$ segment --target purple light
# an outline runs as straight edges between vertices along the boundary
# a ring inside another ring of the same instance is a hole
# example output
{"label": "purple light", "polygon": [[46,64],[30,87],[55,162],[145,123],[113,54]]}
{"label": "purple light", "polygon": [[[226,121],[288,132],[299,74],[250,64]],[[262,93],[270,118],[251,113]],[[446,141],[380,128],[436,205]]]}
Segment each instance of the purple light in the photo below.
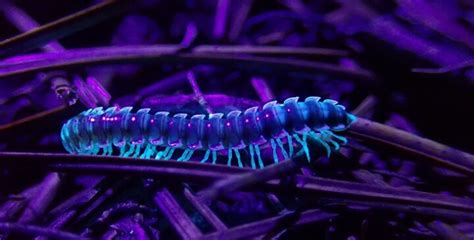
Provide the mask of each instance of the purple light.
{"label": "purple light", "polygon": [[211,126],[210,122],[209,124],[208,122],[207,127],[210,128]]}
{"label": "purple light", "polygon": [[289,108],[288,107],[287,112],[291,112],[291,109]]}
{"label": "purple light", "polygon": [[231,125],[229,121],[228,123],[227,121],[226,126],[230,127],[230,125]]}
{"label": "purple light", "polygon": [[265,114],[265,117],[268,118],[269,118],[269,114]]}
{"label": "purple light", "polygon": [[90,122],[95,122],[95,118],[91,117],[93,118],[90,118]]}
{"label": "purple light", "polygon": [[249,119],[245,119],[245,123],[249,123]]}
{"label": "purple light", "polygon": [[131,119],[132,122],[136,121],[136,119],[137,118],[133,117]]}
{"label": "purple light", "polygon": [[191,123],[188,123],[187,126],[190,127],[191,127]]}

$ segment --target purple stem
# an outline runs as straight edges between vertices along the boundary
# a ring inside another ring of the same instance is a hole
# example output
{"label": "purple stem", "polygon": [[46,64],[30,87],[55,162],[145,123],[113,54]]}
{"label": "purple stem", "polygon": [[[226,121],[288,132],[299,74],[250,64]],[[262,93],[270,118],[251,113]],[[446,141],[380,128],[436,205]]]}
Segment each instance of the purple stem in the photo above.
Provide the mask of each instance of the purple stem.
{"label": "purple stem", "polygon": [[[6,2],[1,3],[1,7],[5,17],[17,28],[22,32],[26,32],[39,27],[39,24],[21,9],[12,4]],[[49,52],[60,52],[65,50],[63,46],[56,41],[52,41],[42,47],[44,51]]]}
{"label": "purple stem", "polygon": [[[76,216],[77,212],[76,210],[70,210],[72,211],[68,211],[60,215],[55,219],[48,225],[48,228],[52,230],[58,230],[60,229],[67,224]],[[47,240],[48,238],[44,236],[39,236],[34,239],[36,240]]]}
{"label": "purple stem", "polygon": [[378,100],[375,96],[371,95],[368,95],[352,112],[353,114],[358,116],[370,119],[376,106],[378,102]]}
{"label": "purple stem", "polygon": [[18,222],[22,223],[26,223],[33,222],[40,217],[45,213],[45,211],[56,195],[61,183],[60,178],[58,173],[49,173],[38,187],[35,196],[31,198],[21,217],[19,218]]}
{"label": "purple stem", "polygon": [[251,83],[257,93],[257,94],[262,102],[268,102],[275,99],[275,97],[271,89],[263,78],[254,77],[251,79]]}
{"label": "purple stem", "polygon": [[412,154],[422,160],[429,160],[431,164],[434,164],[458,171],[462,173],[470,176],[474,175],[474,155],[467,153],[458,150],[434,141],[424,138],[415,135],[398,129],[362,118],[359,118],[348,130],[348,135],[359,139],[370,140],[384,145],[393,149],[397,149],[403,152]]}
{"label": "purple stem", "polygon": [[184,195],[198,211],[214,228],[214,229],[218,231],[222,231],[227,229],[227,227],[214,213],[207,205],[203,203],[191,193],[189,189],[185,188],[184,191]]}
{"label": "purple stem", "polygon": [[216,8],[216,11],[214,23],[213,36],[216,39],[220,39],[225,35],[227,20],[227,18],[229,10],[230,1],[228,0],[218,0]]}
{"label": "purple stem", "polygon": [[60,214],[61,214],[71,209],[82,205],[90,201],[97,195],[98,191],[97,189],[92,188],[90,189],[85,189],[77,193],[57,206],[53,209],[49,211],[48,215],[50,216],[54,216]]}
{"label": "purple stem", "polygon": [[[278,216],[259,221],[245,224],[226,230],[213,233],[203,236],[203,239],[226,239],[247,238],[249,239],[254,236],[258,236],[266,233],[276,228],[285,220],[285,216]],[[301,225],[327,221],[336,217],[338,214],[329,213],[319,210],[309,210],[302,212],[299,218],[292,226],[299,226]]]}
{"label": "purple stem", "polygon": [[196,226],[185,212],[167,189],[162,189],[156,193],[155,198],[154,197],[155,202],[167,219],[175,229],[182,239],[194,239],[199,238],[202,234],[200,230]]}
{"label": "purple stem", "polygon": [[0,221],[9,221],[21,211],[27,203],[29,199],[36,194],[37,190],[40,187],[36,185],[26,189],[19,194],[23,199],[13,199],[8,201],[4,203],[0,209]]}
{"label": "purple stem", "polygon": [[423,58],[427,59],[442,66],[451,65],[454,63],[459,63],[464,62],[472,58],[472,56],[463,51],[459,51],[455,49],[443,46],[422,38],[418,36],[389,17],[381,16],[372,21],[369,28],[370,33],[378,38],[395,45],[399,48],[412,52]]}
{"label": "purple stem", "polygon": [[0,57],[3,58],[23,52],[42,46],[55,39],[66,36],[93,25],[119,13],[124,11],[129,2],[130,1],[106,1],[83,10],[47,24],[41,26],[32,30],[13,37],[0,42]]}
{"label": "purple stem", "polygon": [[229,31],[229,37],[230,41],[236,41],[239,36],[243,25],[253,4],[253,0],[242,0],[238,2],[238,5],[236,10],[235,10],[232,18],[232,22],[231,26],[232,26]]}

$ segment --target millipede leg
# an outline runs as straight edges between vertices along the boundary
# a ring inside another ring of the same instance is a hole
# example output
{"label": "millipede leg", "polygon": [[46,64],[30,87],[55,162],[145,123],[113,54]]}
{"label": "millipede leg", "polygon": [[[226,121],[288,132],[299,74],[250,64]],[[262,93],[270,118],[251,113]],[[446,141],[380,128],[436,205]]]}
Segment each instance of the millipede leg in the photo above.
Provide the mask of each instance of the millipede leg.
{"label": "millipede leg", "polygon": [[321,133],[323,136],[326,142],[328,142],[334,145],[334,148],[336,151],[339,150],[340,146],[337,142],[331,139],[331,135],[330,131],[322,131]]}
{"label": "millipede leg", "polygon": [[274,139],[272,139],[274,138],[270,139],[271,147],[272,147],[273,157],[274,163],[278,163],[279,160],[278,157],[276,150],[276,144]]}
{"label": "millipede leg", "polygon": [[293,155],[294,150],[293,147],[293,141],[291,135],[288,134],[287,136],[287,140],[289,148],[289,157],[292,157]]}
{"label": "millipede leg", "polygon": [[303,139],[301,139],[299,135],[295,134],[294,133],[294,138],[301,144],[307,158],[308,162],[310,161],[309,148],[308,149],[306,138],[307,138],[307,134],[305,134],[307,133],[303,134]]}
{"label": "millipede leg", "polygon": [[238,149],[234,149],[235,154],[237,158],[238,164],[239,167],[242,168],[243,168],[243,165],[241,161],[241,157]]}
{"label": "millipede leg", "polygon": [[314,132],[310,132],[310,135],[326,149],[327,158],[329,158],[330,157],[331,149],[329,145],[319,136]]}
{"label": "millipede leg", "polygon": [[212,164],[216,164],[217,158],[217,152],[216,151],[212,151]]}
{"label": "millipede leg", "polygon": [[209,150],[206,150],[206,152],[202,160],[201,159],[201,163],[203,163],[208,162],[206,161],[210,158],[209,157],[211,150],[207,149]]}
{"label": "millipede leg", "polygon": [[261,169],[264,168],[263,160],[261,158],[260,149],[258,145],[254,145],[256,154],[257,156],[258,161],[259,165],[259,166]]}
{"label": "millipede leg", "polygon": [[178,161],[183,161],[186,157],[188,153],[188,151],[190,150],[186,149],[185,150],[182,154],[177,160]]}
{"label": "millipede leg", "polygon": [[231,166],[232,154],[232,148],[229,148],[228,151],[228,160],[227,165],[230,166]]}
{"label": "millipede leg", "polygon": [[131,153],[132,154],[134,151],[136,146],[135,145],[137,144],[130,144],[130,147],[128,151],[124,153],[124,157],[129,157]]}
{"label": "millipede leg", "polygon": [[276,141],[284,157],[284,159],[288,159],[289,158],[288,154],[284,148],[283,144],[281,140],[282,139],[277,138],[279,139],[276,139]]}
{"label": "millipede leg", "polygon": [[252,169],[256,169],[256,166],[254,156],[254,148],[252,144],[249,145],[249,149],[251,160],[251,165]]}
{"label": "millipede leg", "polygon": [[170,148],[168,147],[166,147],[165,150],[158,152],[155,158],[155,159],[159,160],[163,158],[162,157],[167,155],[167,154],[170,150]]}
{"label": "millipede leg", "polygon": [[149,150],[151,145],[147,144],[143,152],[139,157],[139,158],[144,159],[142,158],[147,158],[147,154],[149,154]]}
{"label": "millipede leg", "polygon": [[175,150],[175,148],[171,148],[167,155],[164,157],[164,160],[170,160],[171,159],[173,154]]}

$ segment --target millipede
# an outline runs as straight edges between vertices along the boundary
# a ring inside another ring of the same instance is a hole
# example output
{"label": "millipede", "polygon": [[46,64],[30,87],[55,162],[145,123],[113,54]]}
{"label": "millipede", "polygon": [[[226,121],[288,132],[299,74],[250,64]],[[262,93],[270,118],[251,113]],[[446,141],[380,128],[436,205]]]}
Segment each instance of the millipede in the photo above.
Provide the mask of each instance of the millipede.
{"label": "millipede", "polygon": [[250,168],[261,168],[265,166],[260,149],[262,145],[268,144],[272,149],[274,163],[280,162],[278,151],[285,160],[295,155],[295,147],[299,146],[300,152],[310,161],[308,138],[312,138],[324,147],[328,157],[332,149],[338,150],[340,145],[346,143],[347,139],[339,134],[350,126],[357,119],[354,115],[346,111],[344,107],[334,100],[311,96],[302,101],[298,101],[299,97],[293,97],[286,99],[282,104],[275,101],[268,102],[261,107],[255,106],[242,111],[235,110],[228,113],[196,114],[189,117],[187,113],[177,113],[172,115],[166,111],[158,111],[152,114],[150,108],[143,108],[133,112],[133,107],[110,107],[106,109],[100,107],[89,109],[70,119],[62,126],[61,135],[62,144],[69,153],[76,154],[108,155],[117,154],[122,157],[128,157],[163,160],[171,160],[176,149],[182,149],[181,155],[176,161],[189,161],[195,151],[203,151],[202,164],[209,161],[213,164],[218,163],[218,152],[224,152],[227,156],[227,166],[233,166],[232,160],[234,155],[237,160],[237,167],[243,167],[240,151],[247,150],[250,160]]}

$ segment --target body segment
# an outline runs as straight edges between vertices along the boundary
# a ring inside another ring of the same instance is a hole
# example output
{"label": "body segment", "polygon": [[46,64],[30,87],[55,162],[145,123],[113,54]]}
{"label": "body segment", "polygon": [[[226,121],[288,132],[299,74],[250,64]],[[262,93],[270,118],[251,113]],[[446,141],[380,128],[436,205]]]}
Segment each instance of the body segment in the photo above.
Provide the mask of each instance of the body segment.
{"label": "body segment", "polygon": [[[201,114],[189,116],[185,113],[179,113],[172,116],[167,112],[150,113],[150,109],[146,108],[133,112],[131,107],[118,108],[111,107],[104,110],[100,107],[88,110],[71,119],[64,124],[61,133],[61,139],[66,150],[71,153],[80,154],[97,154],[102,149],[104,155],[110,155],[114,153],[113,146],[120,149],[120,156],[127,156],[161,159],[170,159],[176,149],[182,149],[183,153],[177,161],[188,161],[196,149],[205,151],[202,163],[212,158],[212,162],[216,163],[217,151],[228,149],[228,165],[232,165],[232,157],[236,156],[238,166],[243,166],[239,150],[247,149],[251,158],[250,164],[254,169],[257,165],[255,159],[259,166],[263,167],[260,154],[260,146],[267,143],[272,147],[275,162],[279,161],[277,151],[286,158],[294,155],[293,147],[295,143],[299,143],[309,159],[308,148],[306,142],[308,137],[312,137],[326,146],[333,145],[337,149],[341,141],[345,141],[344,137],[335,135],[335,132],[345,130],[356,118],[333,100],[322,100],[318,97],[309,97],[302,101],[298,101],[298,97],[287,98],[281,105],[275,101],[265,104],[261,109],[253,107],[243,111],[233,111],[225,115],[221,113],[210,114],[206,116]],[[165,149],[159,151],[160,147]]]}

